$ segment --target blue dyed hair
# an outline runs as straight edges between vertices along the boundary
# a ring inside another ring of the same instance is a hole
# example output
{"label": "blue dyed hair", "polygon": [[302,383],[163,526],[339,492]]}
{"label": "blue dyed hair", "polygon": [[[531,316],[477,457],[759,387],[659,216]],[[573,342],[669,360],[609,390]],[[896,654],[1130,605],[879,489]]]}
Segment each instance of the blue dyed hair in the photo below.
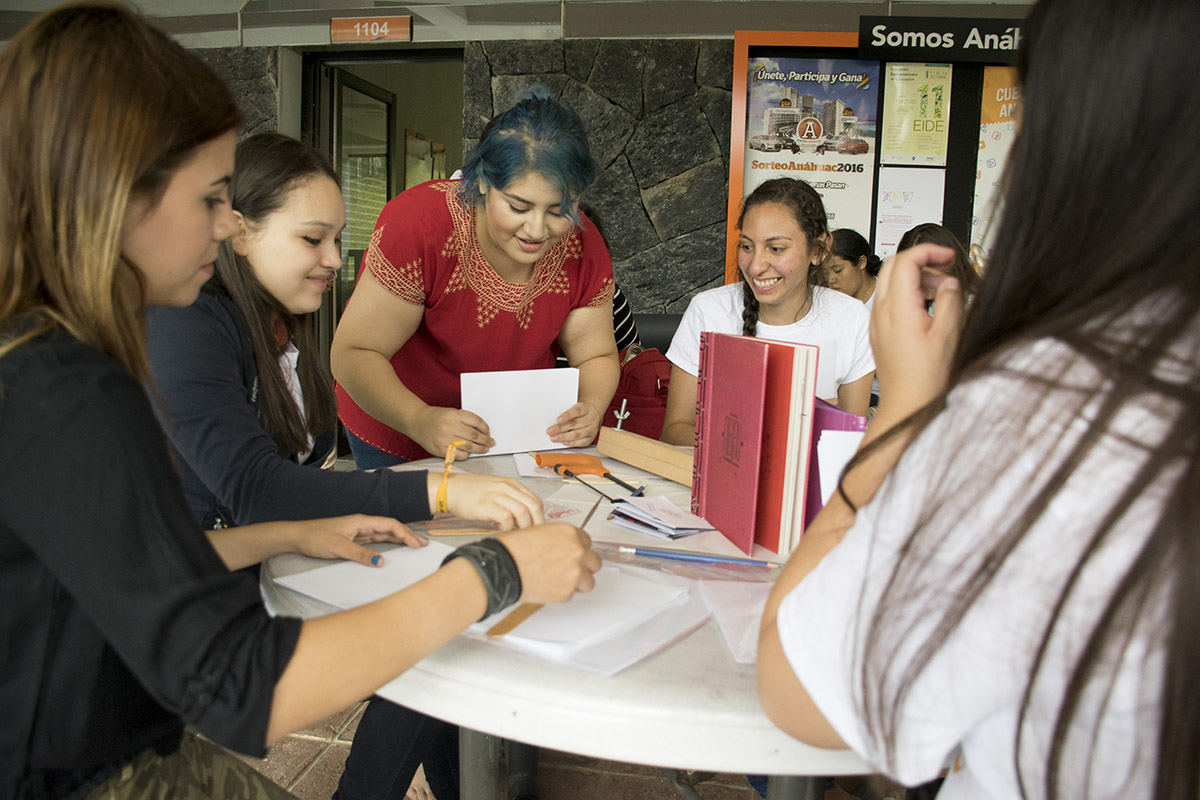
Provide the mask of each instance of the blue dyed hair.
{"label": "blue dyed hair", "polygon": [[544,87],[534,87],[518,93],[516,105],[491,119],[485,128],[478,146],[464,166],[460,189],[461,196],[466,203],[477,204],[483,199],[478,187],[484,185],[502,189],[529,173],[537,173],[562,190],[561,213],[578,225],[580,220],[574,204],[594,180],[596,169],[580,119],[574,111],[553,99]]}

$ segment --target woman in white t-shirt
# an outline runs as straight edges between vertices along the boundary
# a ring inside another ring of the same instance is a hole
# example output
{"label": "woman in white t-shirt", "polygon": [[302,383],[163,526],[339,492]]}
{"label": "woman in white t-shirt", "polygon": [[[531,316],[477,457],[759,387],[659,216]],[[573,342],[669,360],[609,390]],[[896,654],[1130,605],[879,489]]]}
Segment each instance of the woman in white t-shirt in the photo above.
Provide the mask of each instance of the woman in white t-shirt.
{"label": "woman in white t-shirt", "polygon": [[741,281],[695,295],[682,319],[667,354],[673,366],[662,439],[673,444],[693,444],[699,356],[700,332],[711,331],[818,345],[817,396],[856,414],[866,415],[875,366],[868,339],[869,313],[859,301],[820,285],[820,266],[830,248],[825,211],[819,195],[807,183],[787,177],[765,181],[745,199],[739,220],[738,263]]}
{"label": "woman in white t-shirt", "polygon": [[[764,709],[781,728],[813,746],[853,748],[878,769],[912,786],[949,770],[938,798],[1196,799],[1200,784],[1200,695],[1194,688],[1200,620],[1200,266],[1200,162],[1190,153],[1143,148],[1142,131],[1170,129],[1181,142],[1200,136],[1200,98],[1176,77],[1200,71],[1200,5],[1192,0],[1041,0],[1022,29],[1020,126],[1005,173],[1006,206],[984,286],[965,316],[962,282],[950,276],[954,250],[927,243],[899,253],[881,271],[871,326],[882,391],[880,408],[839,489],[808,529],[775,585],[764,612],[758,657],[759,693]],[[930,288],[937,292],[933,317],[924,308]]]}

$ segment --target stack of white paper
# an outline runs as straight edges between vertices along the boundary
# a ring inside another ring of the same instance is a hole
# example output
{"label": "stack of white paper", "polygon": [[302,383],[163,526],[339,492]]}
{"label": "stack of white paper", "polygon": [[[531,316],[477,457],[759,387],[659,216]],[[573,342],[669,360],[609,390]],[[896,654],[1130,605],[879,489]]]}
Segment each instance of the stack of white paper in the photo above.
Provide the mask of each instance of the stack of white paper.
{"label": "stack of white paper", "polygon": [[[640,577],[615,567],[604,567],[597,573],[594,591],[577,595],[569,602],[544,606],[507,635],[487,640],[546,659],[609,674],[629,666],[699,625],[707,616],[707,609],[697,593],[691,603],[690,583],[665,576]],[[453,547],[433,540],[422,548],[399,547],[384,551],[384,565],[372,568],[351,561],[330,563],[305,572],[276,578],[279,584],[343,610],[371,602],[402,589],[435,572]],[[514,609],[508,608],[470,627],[467,631],[480,635]]]}
{"label": "stack of white paper", "polygon": [[[563,662],[576,651],[615,637],[666,610],[686,602],[689,590],[683,585],[662,583],[641,578],[613,567],[605,567],[595,574],[596,584],[591,592],[577,595],[566,604],[550,604],[543,607],[502,638],[508,644],[551,661]],[[472,633],[483,633],[503,619],[513,609],[506,609],[470,627]]]}

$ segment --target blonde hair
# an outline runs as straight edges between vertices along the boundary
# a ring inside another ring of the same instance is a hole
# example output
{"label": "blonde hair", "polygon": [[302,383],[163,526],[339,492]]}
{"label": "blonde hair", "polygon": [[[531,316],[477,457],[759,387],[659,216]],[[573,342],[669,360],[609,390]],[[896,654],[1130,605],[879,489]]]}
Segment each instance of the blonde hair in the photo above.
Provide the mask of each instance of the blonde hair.
{"label": "blonde hair", "polygon": [[5,329],[0,357],[37,334],[57,326],[109,355],[140,379],[149,375],[144,336],[145,285],[138,269],[121,255],[121,233],[131,198],[144,198],[156,205],[176,169],[191,157],[195,148],[237,127],[240,117],[230,92],[205,64],[119,3],[73,3],[42,14],[13,38],[0,59],[0,193],[0,327]]}

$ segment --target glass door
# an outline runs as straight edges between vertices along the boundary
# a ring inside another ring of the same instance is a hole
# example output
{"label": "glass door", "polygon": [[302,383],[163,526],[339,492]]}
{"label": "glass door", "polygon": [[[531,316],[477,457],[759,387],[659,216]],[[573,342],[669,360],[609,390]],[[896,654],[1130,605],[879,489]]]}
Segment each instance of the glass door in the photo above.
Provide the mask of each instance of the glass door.
{"label": "glass door", "polygon": [[347,226],[342,236],[342,266],[331,292],[325,299],[318,317],[318,338],[326,360],[333,332],[354,289],[363,257],[379,214],[392,195],[393,124],[395,95],[338,67],[322,66],[316,78],[318,102],[312,110],[314,117],[310,122],[314,146],[326,154],[339,175],[347,212]]}

